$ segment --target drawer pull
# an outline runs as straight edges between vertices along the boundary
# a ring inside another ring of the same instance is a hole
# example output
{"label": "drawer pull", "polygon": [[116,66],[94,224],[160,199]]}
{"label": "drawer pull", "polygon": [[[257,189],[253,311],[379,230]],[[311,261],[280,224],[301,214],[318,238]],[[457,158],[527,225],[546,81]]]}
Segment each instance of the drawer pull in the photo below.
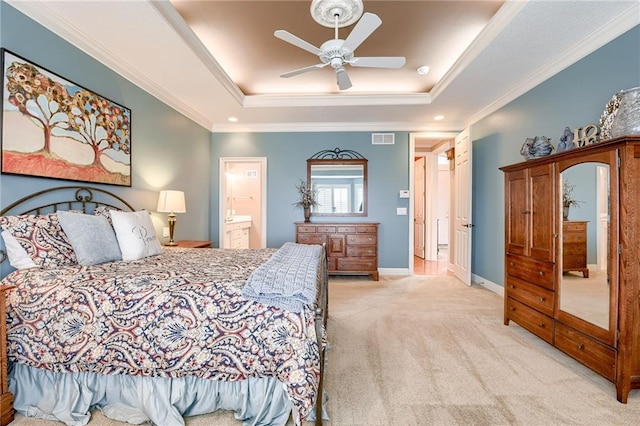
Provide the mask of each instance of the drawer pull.
{"label": "drawer pull", "polygon": [[512,289],[515,289],[517,287],[515,285],[511,284],[508,286]]}
{"label": "drawer pull", "polygon": [[526,210],[521,213],[523,214],[528,214],[532,213],[528,210]]}
{"label": "drawer pull", "polygon": [[579,350],[583,350],[584,349],[584,345],[582,344],[578,344],[577,347]]}
{"label": "drawer pull", "polygon": [[514,266],[514,263],[512,262],[508,263],[511,265],[509,266]]}
{"label": "drawer pull", "polygon": [[539,301],[542,302],[546,301],[545,300],[545,298],[543,297],[539,297]]}
{"label": "drawer pull", "polygon": [[544,275],[544,272],[543,271],[539,271],[539,275],[542,276]]}
{"label": "drawer pull", "polygon": [[540,328],[544,328],[545,326],[545,324],[544,323],[540,323],[538,324]]}
{"label": "drawer pull", "polygon": [[510,311],[514,311],[517,309],[514,307],[510,307]]}

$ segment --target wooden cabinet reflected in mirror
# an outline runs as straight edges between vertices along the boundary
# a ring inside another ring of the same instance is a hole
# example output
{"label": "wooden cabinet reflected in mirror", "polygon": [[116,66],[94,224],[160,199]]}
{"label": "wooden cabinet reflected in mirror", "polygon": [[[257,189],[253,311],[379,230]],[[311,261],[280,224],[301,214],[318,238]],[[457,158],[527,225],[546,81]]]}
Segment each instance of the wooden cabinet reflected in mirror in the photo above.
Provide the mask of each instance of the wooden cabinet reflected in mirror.
{"label": "wooden cabinet reflected in mirror", "polygon": [[337,148],[333,150],[320,151],[307,160],[307,183],[316,190],[318,206],[312,207],[311,216],[339,217],[367,216],[367,160],[360,154],[351,150],[341,150]]}

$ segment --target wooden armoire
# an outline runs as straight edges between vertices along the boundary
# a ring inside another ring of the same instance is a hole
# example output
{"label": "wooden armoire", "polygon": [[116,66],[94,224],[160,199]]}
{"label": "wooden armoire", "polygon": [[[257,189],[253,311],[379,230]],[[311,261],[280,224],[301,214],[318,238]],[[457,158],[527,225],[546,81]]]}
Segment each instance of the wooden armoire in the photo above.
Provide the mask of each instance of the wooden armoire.
{"label": "wooden armoire", "polygon": [[[500,168],[505,174],[505,297],[504,323],[515,322],[608,379],[615,384],[618,401],[626,403],[630,390],[640,388],[640,135],[612,139]],[[563,245],[566,251],[575,235],[569,235],[570,224],[562,224],[562,180],[570,180],[584,199],[579,209],[573,209],[568,220],[586,222],[587,270],[574,271],[563,266]]]}

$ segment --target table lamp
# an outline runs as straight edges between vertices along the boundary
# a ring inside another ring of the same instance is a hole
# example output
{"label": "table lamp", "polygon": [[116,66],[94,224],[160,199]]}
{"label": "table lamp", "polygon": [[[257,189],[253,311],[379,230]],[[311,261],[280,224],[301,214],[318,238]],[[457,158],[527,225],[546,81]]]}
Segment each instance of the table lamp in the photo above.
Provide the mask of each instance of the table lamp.
{"label": "table lamp", "polygon": [[174,234],[176,219],[176,213],[185,213],[186,211],[185,197],[183,191],[171,190],[161,190],[159,196],[157,210],[159,212],[170,213],[168,214],[169,234],[169,242],[165,244],[168,246],[176,246],[177,244],[174,240]]}

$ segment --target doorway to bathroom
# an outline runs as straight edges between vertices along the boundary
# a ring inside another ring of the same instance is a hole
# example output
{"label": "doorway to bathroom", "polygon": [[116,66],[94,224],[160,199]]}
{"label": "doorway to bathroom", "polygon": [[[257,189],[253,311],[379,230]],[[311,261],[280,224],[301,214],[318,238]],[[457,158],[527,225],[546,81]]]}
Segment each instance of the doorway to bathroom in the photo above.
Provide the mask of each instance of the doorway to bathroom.
{"label": "doorway to bathroom", "polygon": [[220,159],[220,184],[219,239],[221,248],[266,248],[266,174],[267,159],[263,157],[227,157]]}

